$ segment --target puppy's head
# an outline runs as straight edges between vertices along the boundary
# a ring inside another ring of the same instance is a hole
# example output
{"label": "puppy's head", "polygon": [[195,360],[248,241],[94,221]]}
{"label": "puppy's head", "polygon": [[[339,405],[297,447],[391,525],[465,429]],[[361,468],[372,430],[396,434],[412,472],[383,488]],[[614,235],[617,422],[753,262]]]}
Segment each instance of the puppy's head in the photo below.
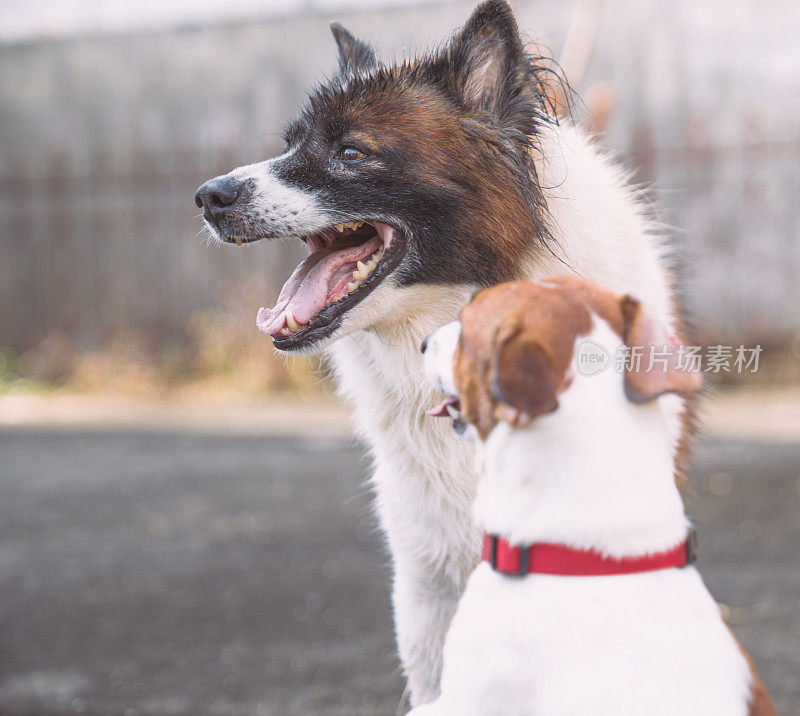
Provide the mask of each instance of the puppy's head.
{"label": "puppy's head", "polygon": [[[680,344],[667,328],[630,295],[620,297],[582,278],[562,277],[542,282],[513,282],[480,291],[462,311],[459,319],[437,330],[423,343],[425,370],[435,386],[449,397],[429,415],[453,417],[456,429],[461,433],[469,423],[484,440],[500,421],[519,427],[556,410],[565,391],[579,391],[587,381],[603,382],[634,403],[648,402],[667,392],[690,393],[700,388],[700,376],[681,364]],[[627,360],[618,372],[614,370],[614,356],[625,350],[640,360]],[[585,363],[587,357],[605,365],[597,366]],[[650,354],[659,357],[655,365],[650,364]]]}

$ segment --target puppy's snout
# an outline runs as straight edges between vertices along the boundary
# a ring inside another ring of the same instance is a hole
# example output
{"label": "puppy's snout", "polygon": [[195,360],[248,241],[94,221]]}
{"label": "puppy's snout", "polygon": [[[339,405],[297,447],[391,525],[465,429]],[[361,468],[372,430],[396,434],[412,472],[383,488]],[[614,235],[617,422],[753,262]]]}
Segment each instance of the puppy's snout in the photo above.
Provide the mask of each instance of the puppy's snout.
{"label": "puppy's snout", "polygon": [[459,321],[453,321],[430,334],[422,341],[420,349],[424,356],[423,362],[425,371],[434,386],[441,391],[454,396],[457,392],[454,384],[453,373],[453,360],[460,332],[460,325]]}
{"label": "puppy's snout", "polygon": [[245,193],[246,186],[244,182],[227,176],[212,179],[206,182],[199,187],[195,195],[195,202],[198,208],[204,208],[204,218],[209,221],[215,222],[240,200]]}

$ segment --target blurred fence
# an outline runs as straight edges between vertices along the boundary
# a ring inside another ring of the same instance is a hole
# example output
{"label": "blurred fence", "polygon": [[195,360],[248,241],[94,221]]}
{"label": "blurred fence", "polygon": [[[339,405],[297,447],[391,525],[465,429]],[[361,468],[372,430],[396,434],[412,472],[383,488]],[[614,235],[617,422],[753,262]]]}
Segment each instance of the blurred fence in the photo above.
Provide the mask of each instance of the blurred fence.
{"label": "blurred fence", "polygon": [[800,5],[780,0],[690,1],[671,2],[612,0],[605,5],[587,85],[594,81],[610,81],[619,102],[609,127],[608,144],[629,158],[640,179],[654,183],[664,221],[677,230],[673,231],[685,268],[687,303],[703,341],[744,342],[781,345],[800,338],[800,184],[800,48],[794,39],[800,32]]}
{"label": "blurred fence", "polygon": [[[154,347],[183,340],[191,314],[212,307],[254,315],[258,306],[273,299],[300,252],[299,246],[208,247],[196,236],[201,226],[192,199],[195,187],[209,177],[277,151],[279,125],[294,113],[307,88],[335,65],[327,16],[311,14],[255,22],[124,36],[19,43],[0,47],[0,344],[24,351],[54,332],[63,332],[80,348],[98,347],[118,330],[140,331]],[[638,169],[637,179],[655,181],[665,221],[678,229],[687,276],[688,303],[704,340],[787,344],[800,329],[800,61],[800,9],[782,3],[711,0],[704,3],[611,0],[605,3],[584,88],[608,81],[617,99],[605,142]],[[434,44],[468,16],[471,2],[367,10],[337,16],[368,37],[389,57]],[[569,26],[573,3],[517,2],[520,25],[557,55]]]}
{"label": "blurred fence", "polygon": [[76,157],[63,149],[42,152],[41,166],[33,167],[17,152],[0,152],[2,205],[4,256],[0,269],[3,296],[2,341],[25,349],[50,332],[61,331],[88,348],[99,344],[115,330],[141,330],[156,344],[180,335],[194,311],[238,297],[242,282],[256,293],[280,279],[274,257],[250,251],[245,255],[220,256],[220,250],[204,245],[197,235],[201,225],[190,205],[194,188],[204,175],[240,162],[244,151],[231,147],[213,154],[198,147],[165,146],[157,150],[136,145],[93,151],[84,166],[76,166]]}

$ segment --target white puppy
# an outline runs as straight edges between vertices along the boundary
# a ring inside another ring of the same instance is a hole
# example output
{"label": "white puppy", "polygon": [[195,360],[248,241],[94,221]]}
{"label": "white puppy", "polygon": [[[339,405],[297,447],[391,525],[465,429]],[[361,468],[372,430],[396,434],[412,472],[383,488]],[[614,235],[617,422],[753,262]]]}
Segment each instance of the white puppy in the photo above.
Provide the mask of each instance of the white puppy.
{"label": "white puppy", "polygon": [[[414,716],[452,715],[670,715],[726,716],[775,713],[769,698],[693,565],[690,528],[675,481],[673,432],[660,396],[668,392],[689,393],[699,388],[699,376],[680,365],[681,349],[674,338],[632,298],[617,296],[582,279],[562,278],[539,284],[532,282],[506,283],[479,293],[455,321],[434,332],[423,345],[426,372],[448,398],[434,414],[455,416],[455,428],[477,437],[480,478],[473,517],[485,535],[484,560],[470,577],[446,638],[440,698],[413,711]],[[616,356],[630,357],[634,358],[615,371]]]}

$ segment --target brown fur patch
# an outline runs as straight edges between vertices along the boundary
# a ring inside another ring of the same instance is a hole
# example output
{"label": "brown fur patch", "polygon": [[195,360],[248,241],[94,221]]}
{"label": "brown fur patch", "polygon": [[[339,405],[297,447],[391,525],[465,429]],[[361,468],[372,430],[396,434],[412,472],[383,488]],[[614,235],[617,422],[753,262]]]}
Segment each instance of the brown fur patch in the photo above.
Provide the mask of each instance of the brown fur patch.
{"label": "brown fur patch", "polygon": [[663,347],[667,349],[664,354],[665,366],[657,370],[633,369],[626,373],[626,393],[629,398],[637,402],[645,402],[668,392],[687,394],[691,394],[699,390],[702,381],[699,373],[682,369],[680,365],[679,344],[676,337],[670,334],[660,322],[649,315],[638,300],[626,295],[619,301],[625,321],[625,343],[630,346],[659,350]]}
{"label": "brown fur patch", "polygon": [[749,708],[748,712],[748,716],[777,716],[777,711],[767,691],[765,686],[761,680],[753,660],[749,653],[744,648],[728,625],[728,628],[737,644],[740,651],[747,661],[750,668],[752,678],[750,699],[748,703]]}
{"label": "brown fur patch", "polygon": [[[517,418],[532,417],[555,407],[551,401],[564,386],[572,359],[573,346],[578,336],[589,333],[592,326],[591,314],[585,303],[568,291],[554,290],[529,281],[502,284],[482,291],[461,311],[462,332],[454,366],[456,386],[461,397],[462,410],[469,421],[475,425],[482,439],[486,438],[501,417],[507,417],[517,411]],[[533,361],[526,365],[525,357]]]}
{"label": "brown fur patch", "polygon": [[557,392],[560,385],[565,379],[559,377],[554,371],[550,355],[546,353],[542,346],[524,331],[516,331],[507,339],[496,345],[496,352],[491,380],[491,388],[492,397],[499,402],[495,410],[495,416],[514,425],[552,411],[558,407]]}
{"label": "brown fur patch", "polygon": [[[491,237],[493,272],[504,280],[520,277],[520,268],[543,228],[535,223],[527,200],[520,187],[518,168],[510,159],[508,149],[478,115],[453,111],[452,103],[433,86],[420,83],[412,66],[387,69],[393,80],[376,93],[370,88],[356,96],[350,94],[341,107],[343,126],[347,128],[340,136],[340,144],[362,146],[375,156],[397,157],[412,184],[423,185],[433,181],[445,197],[456,196],[464,203],[460,212],[470,217],[470,230],[483,239]],[[471,194],[466,196],[463,189],[468,182]],[[492,173],[487,172],[487,165],[493,168]]]}
{"label": "brown fur patch", "polygon": [[[593,326],[593,314],[603,319],[627,345],[646,347],[660,324],[649,316],[637,301],[628,296],[621,297],[583,278],[563,275],[543,282],[524,281],[502,284],[480,291],[461,312],[462,333],[454,361],[455,379],[465,417],[476,426],[483,440],[500,420],[519,425],[557,407],[557,395],[569,386],[569,371],[577,338],[590,332]],[[691,393],[699,387],[699,375],[678,372],[671,363],[667,371],[629,370],[625,377],[626,392],[632,400],[649,400],[667,391]]]}

